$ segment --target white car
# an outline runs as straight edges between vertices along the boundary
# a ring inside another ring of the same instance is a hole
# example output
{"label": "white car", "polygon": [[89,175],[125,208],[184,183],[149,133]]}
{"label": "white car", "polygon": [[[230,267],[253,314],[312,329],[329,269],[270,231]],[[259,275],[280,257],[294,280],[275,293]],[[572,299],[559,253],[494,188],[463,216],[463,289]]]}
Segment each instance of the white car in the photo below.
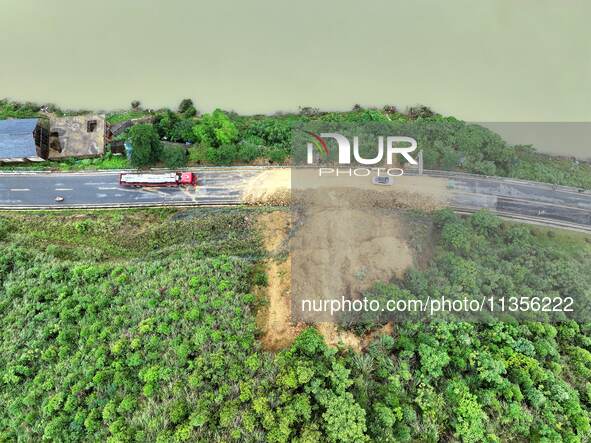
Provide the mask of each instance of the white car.
{"label": "white car", "polygon": [[372,178],[372,183],[376,185],[392,186],[394,183],[393,177],[387,176],[377,176]]}

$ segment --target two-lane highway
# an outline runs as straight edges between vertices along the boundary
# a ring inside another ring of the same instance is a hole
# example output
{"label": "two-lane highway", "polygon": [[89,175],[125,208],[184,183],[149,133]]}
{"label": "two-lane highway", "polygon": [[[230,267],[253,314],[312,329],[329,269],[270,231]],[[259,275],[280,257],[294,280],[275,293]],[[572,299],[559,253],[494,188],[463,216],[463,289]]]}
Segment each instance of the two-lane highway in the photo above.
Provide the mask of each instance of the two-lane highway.
{"label": "two-lane highway", "polygon": [[[198,181],[197,186],[166,188],[127,188],[119,185],[119,173],[100,172],[94,173],[56,173],[52,174],[42,173],[0,174],[0,208],[13,209],[52,207],[103,207],[198,204],[206,205],[227,204],[237,204],[241,202],[242,187],[249,178],[260,172],[252,169],[226,170],[205,169],[201,171],[197,170]],[[56,202],[56,196],[63,196],[64,202]]]}
{"label": "two-lane highway", "polygon": [[[119,185],[119,172],[67,173],[0,173],[0,209],[90,208],[191,205],[234,205],[242,203],[245,189],[253,179],[257,186],[265,188],[269,183],[257,180],[269,167],[227,167],[223,168],[202,168],[192,169],[198,176],[198,186],[166,188],[127,188]],[[445,204],[460,212],[472,212],[485,208],[504,217],[522,221],[585,231],[591,231],[591,192],[572,188],[498,177],[489,177],[442,171],[425,171],[425,176],[441,179],[441,189],[436,191],[443,195]],[[55,202],[57,196],[65,197],[63,202]],[[420,182],[415,192],[421,194]],[[290,171],[284,168],[287,178]],[[396,192],[398,187],[394,186],[391,191]],[[289,187],[289,178],[284,185]],[[411,170],[408,175],[416,175]]]}
{"label": "two-lane highway", "polygon": [[545,221],[556,226],[577,228],[585,230],[591,230],[591,192],[547,184],[514,180],[504,178],[471,176],[459,174],[448,178],[448,187],[450,191],[450,205],[460,210],[478,210],[484,208],[501,215],[512,216],[518,219],[534,221]]}

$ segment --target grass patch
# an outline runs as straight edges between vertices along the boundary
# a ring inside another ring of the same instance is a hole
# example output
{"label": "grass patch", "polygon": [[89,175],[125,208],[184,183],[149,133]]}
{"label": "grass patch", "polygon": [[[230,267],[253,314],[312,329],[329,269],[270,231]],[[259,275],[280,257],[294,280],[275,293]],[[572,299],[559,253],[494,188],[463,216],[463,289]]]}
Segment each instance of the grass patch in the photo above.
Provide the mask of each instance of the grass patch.
{"label": "grass patch", "polygon": [[107,114],[106,120],[108,124],[113,125],[129,120],[143,117],[150,114],[148,111],[140,110],[129,110],[127,111],[115,112]]}
{"label": "grass patch", "polygon": [[126,169],[130,168],[129,162],[125,156],[113,155],[107,154],[102,157],[91,159],[78,159],[52,160],[40,163],[26,163],[4,164],[0,165],[0,170],[4,172],[25,170],[30,171],[58,171],[62,172],[77,171],[108,170]]}

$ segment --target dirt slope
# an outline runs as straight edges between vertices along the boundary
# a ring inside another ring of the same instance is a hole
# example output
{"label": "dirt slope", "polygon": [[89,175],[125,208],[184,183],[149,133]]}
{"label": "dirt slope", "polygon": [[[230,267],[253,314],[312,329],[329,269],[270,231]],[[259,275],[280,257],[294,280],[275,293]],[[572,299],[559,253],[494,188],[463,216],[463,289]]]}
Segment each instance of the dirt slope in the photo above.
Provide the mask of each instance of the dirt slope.
{"label": "dirt slope", "polygon": [[[341,343],[356,350],[362,349],[377,332],[360,337],[339,327],[337,318],[324,315],[301,315],[302,298],[328,299],[343,296],[354,300],[376,282],[399,278],[417,261],[416,252],[410,245],[412,227],[408,225],[408,219],[400,215],[400,209],[414,208],[429,211],[445,205],[446,199],[445,180],[416,177],[400,177],[392,187],[373,186],[369,177],[334,177],[329,180],[314,176],[312,169],[303,177],[293,177],[288,169],[265,171],[252,179],[245,188],[245,201],[251,204],[291,205],[291,211],[276,211],[259,216],[258,221],[267,250],[272,258],[267,261],[268,287],[263,295],[269,304],[259,312],[259,326],[263,332],[262,343],[266,350],[277,350],[288,346],[307,323],[314,323],[330,345]],[[391,324],[382,330],[391,331]]]}

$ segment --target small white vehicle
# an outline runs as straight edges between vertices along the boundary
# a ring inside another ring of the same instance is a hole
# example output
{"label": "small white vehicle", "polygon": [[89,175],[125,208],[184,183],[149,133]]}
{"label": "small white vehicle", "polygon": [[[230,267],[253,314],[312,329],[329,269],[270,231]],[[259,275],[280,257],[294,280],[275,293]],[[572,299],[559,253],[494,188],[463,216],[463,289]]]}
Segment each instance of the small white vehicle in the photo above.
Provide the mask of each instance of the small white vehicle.
{"label": "small white vehicle", "polygon": [[391,186],[395,183],[394,182],[393,177],[389,176],[377,176],[372,178],[372,183],[376,185]]}
{"label": "small white vehicle", "polygon": [[60,196],[57,196],[55,199],[56,202],[62,202],[64,201],[64,197]]}

